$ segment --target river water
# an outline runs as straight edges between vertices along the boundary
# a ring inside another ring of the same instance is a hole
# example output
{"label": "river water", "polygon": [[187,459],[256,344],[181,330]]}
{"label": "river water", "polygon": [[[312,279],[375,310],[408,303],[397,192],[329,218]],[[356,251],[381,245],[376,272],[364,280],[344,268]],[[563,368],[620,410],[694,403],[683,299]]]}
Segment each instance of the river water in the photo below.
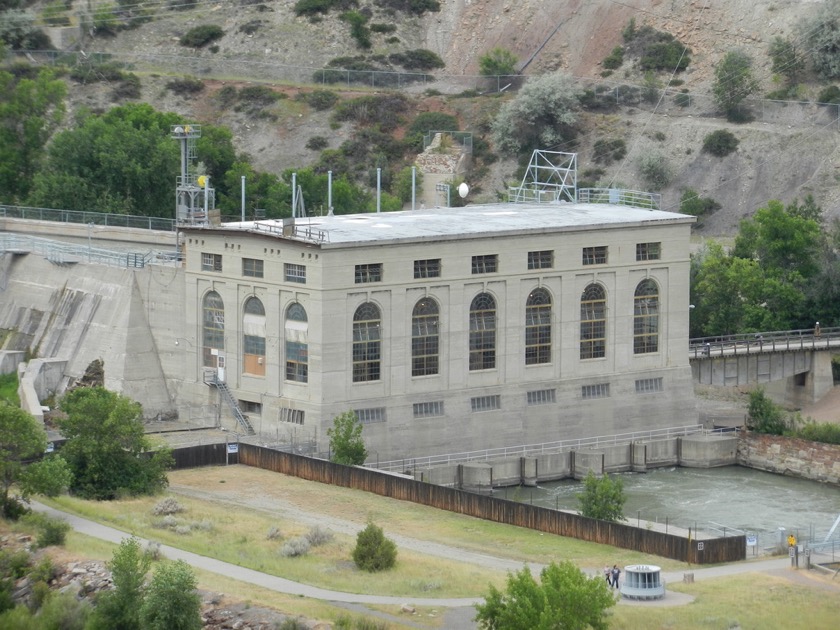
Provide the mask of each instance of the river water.
{"label": "river water", "polygon": [[[632,523],[638,519],[671,525],[718,536],[723,535],[721,528],[741,530],[758,535],[758,547],[773,547],[779,541],[779,527],[785,528],[787,533],[794,533],[800,540],[813,538],[822,541],[840,514],[840,488],[820,483],[772,474],[738,466],[704,469],[674,467],[657,469],[644,473],[623,473],[616,475],[623,480],[626,498],[624,515]],[[525,487],[497,489],[495,496],[552,508],[575,510],[579,508],[577,493],[581,492],[582,483],[573,479],[542,484],[536,488]],[[833,537],[840,535],[839,525]]]}

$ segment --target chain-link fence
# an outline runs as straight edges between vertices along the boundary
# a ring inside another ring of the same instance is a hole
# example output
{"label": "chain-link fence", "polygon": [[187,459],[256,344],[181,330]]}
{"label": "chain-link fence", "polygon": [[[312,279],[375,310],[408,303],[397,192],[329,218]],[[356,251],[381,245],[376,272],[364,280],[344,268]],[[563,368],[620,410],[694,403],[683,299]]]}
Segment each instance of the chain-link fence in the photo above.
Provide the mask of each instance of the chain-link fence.
{"label": "chain-link fence", "polygon": [[[72,66],[110,62],[121,64],[128,70],[137,72],[195,76],[201,78],[315,85],[323,87],[393,89],[411,92],[436,92],[444,94],[499,92],[519,89],[528,79],[520,75],[491,76],[469,75],[450,75],[372,70],[356,70],[285,65],[259,59],[200,56],[183,56],[134,53],[93,53],[49,51],[17,51],[17,59],[39,64]],[[607,79],[575,78],[582,94],[582,106],[593,111],[610,111],[622,106],[673,117],[718,117],[722,115],[710,94],[693,92],[671,87],[665,89]],[[758,99],[746,99],[741,109],[745,116],[759,122],[797,126],[814,126],[840,128],[840,104]]]}

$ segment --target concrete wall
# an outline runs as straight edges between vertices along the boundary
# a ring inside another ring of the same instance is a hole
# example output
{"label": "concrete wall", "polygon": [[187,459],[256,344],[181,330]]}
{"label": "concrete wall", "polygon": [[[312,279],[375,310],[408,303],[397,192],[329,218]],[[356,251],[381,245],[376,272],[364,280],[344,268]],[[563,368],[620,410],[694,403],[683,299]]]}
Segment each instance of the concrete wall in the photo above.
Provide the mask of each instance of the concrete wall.
{"label": "concrete wall", "polygon": [[22,351],[0,351],[0,374],[9,374],[16,371],[19,363],[23,361],[26,353]]}
{"label": "concrete wall", "polygon": [[799,439],[780,436],[766,435],[750,432],[741,432],[737,455],[737,460],[740,465],[764,471],[793,476],[811,480],[840,485],[840,445],[823,444]]}
{"label": "concrete wall", "polygon": [[680,453],[680,465],[685,467],[706,468],[737,464],[737,456],[738,436],[730,435],[698,435],[678,438]]}
{"label": "concrete wall", "polygon": [[18,373],[19,382],[18,393],[21,403],[21,407],[42,423],[44,419],[41,401],[46,399],[61,391],[65,380],[64,373],[66,361],[59,359],[35,359],[25,364],[19,364]]}

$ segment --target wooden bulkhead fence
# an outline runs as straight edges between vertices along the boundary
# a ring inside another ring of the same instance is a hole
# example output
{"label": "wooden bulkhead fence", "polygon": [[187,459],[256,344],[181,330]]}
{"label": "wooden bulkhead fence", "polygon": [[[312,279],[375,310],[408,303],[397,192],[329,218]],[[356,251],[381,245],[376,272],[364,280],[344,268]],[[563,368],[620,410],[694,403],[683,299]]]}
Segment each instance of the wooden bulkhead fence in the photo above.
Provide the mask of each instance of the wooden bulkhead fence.
{"label": "wooden bulkhead fence", "polygon": [[409,479],[366,468],[350,466],[240,442],[237,453],[228,455],[225,444],[206,445],[172,450],[178,468],[237,463],[325,484],[356,489],[491,521],[618,547],[695,564],[711,564],[744,560],[746,556],[746,539],[744,535],[698,540],[623,524],[588,518],[579,515]]}

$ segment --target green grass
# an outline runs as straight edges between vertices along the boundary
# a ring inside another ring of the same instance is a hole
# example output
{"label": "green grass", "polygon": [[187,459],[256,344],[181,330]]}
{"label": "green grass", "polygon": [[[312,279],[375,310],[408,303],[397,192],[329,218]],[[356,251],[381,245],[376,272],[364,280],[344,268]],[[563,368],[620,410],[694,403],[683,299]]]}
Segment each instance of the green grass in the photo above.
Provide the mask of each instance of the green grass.
{"label": "green grass", "polygon": [[15,406],[19,406],[20,402],[19,397],[17,392],[18,388],[18,380],[16,372],[11,372],[13,373],[0,375],[0,400],[4,400]]}

